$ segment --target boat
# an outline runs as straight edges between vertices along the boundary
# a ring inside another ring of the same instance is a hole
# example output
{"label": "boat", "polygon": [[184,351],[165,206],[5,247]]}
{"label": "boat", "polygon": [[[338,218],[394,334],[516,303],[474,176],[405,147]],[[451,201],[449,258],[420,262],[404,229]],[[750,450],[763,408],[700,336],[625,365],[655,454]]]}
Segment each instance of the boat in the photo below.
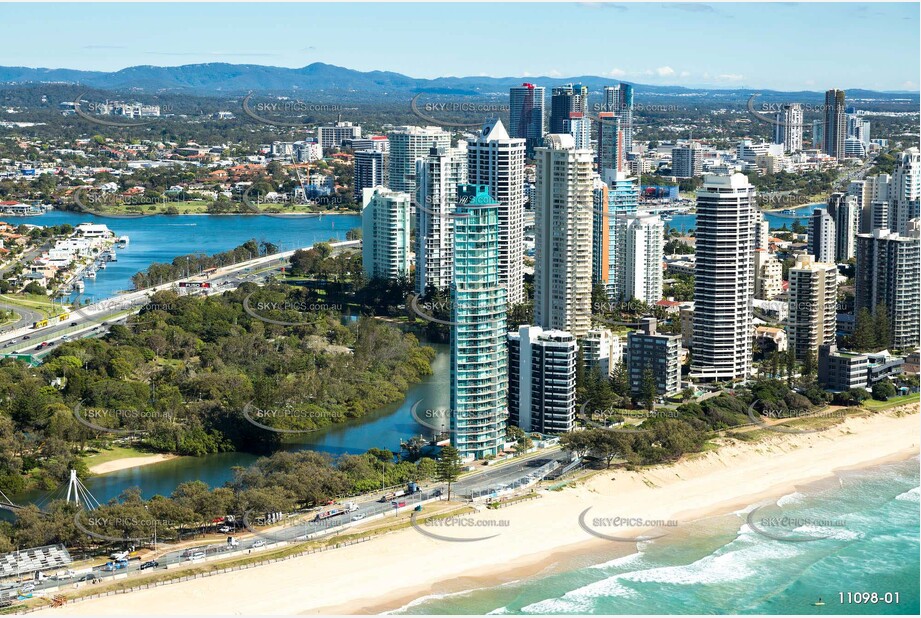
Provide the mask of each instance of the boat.
{"label": "boat", "polygon": [[100,261],[99,265],[98,265],[100,269],[106,269],[107,267],[106,262],[108,261],[104,259],[105,260]]}
{"label": "boat", "polygon": [[96,280],[96,271],[94,270],[88,270],[85,275],[88,278],[92,280]]}
{"label": "boat", "polygon": [[128,236],[127,235],[123,235],[123,236],[118,237],[117,242],[122,246],[128,246],[130,240]]}
{"label": "boat", "polygon": [[74,284],[74,288],[77,292],[82,293],[83,293],[85,289],[85,285],[83,281],[81,280],[77,280]]}
{"label": "boat", "polygon": [[781,211],[781,214],[789,215],[793,215],[797,214],[795,210],[793,209],[785,209]]}

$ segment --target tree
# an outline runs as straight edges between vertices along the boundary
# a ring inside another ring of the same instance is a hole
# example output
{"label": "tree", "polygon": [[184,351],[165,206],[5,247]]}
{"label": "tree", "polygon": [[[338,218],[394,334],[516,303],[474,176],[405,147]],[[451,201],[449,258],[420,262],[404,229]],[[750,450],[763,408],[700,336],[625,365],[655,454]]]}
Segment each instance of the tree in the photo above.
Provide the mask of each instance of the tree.
{"label": "tree", "polygon": [[896,394],[896,388],[889,380],[884,380],[879,382],[872,387],[872,394],[873,398],[879,401],[885,401]]}
{"label": "tree", "polygon": [[873,316],[867,307],[859,309],[855,319],[855,329],[852,338],[852,347],[858,351],[866,351],[875,349],[876,343],[876,335]]}
{"label": "tree", "polygon": [[885,304],[880,304],[875,307],[873,318],[873,327],[875,338],[876,349],[881,350],[890,349],[892,342],[891,333],[888,310]]}
{"label": "tree", "polygon": [[436,481],[447,483],[447,500],[451,499],[451,484],[457,480],[460,474],[462,467],[461,459],[458,450],[454,447],[449,445],[442,448],[436,466]]}
{"label": "tree", "polygon": [[654,410],[656,400],[658,396],[658,388],[654,372],[650,364],[643,371],[641,386],[641,395],[642,401],[647,410],[650,411]]}

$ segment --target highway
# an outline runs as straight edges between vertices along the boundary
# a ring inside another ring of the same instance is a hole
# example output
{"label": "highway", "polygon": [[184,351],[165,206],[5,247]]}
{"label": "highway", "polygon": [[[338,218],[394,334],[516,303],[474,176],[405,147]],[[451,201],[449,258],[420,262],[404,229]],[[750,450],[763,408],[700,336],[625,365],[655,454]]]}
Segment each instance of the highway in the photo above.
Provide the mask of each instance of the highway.
{"label": "highway", "polygon": [[[102,335],[112,324],[123,323],[131,315],[140,311],[154,292],[171,289],[179,290],[180,282],[210,282],[211,288],[194,289],[196,293],[212,295],[232,290],[247,282],[262,284],[279,268],[286,264],[296,250],[291,250],[257,258],[218,269],[208,277],[194,276],[167,283],[143,290],[123,294],[71,310],[68,318],[62,322],[37,329],[31,327],[33,320],[16,329],[0,334],[0,354],[30,354],[37,357],[43,356],[67,340]],[[331,243],[332,248],[339,250],[360,245],[360,240]]]}

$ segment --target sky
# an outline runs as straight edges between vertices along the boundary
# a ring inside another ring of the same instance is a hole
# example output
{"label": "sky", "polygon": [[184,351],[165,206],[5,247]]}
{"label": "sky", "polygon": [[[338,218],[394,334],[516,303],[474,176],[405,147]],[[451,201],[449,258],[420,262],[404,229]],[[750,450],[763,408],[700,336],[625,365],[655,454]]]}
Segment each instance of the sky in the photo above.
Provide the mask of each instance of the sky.
{"label": "sky", "polygon": [[299,67],[318,61],[363,71],[384,70],[419,77],[486,75],[496,77],[570,76],[595,75],[644,84],[729,88],[741,87],[792,91],[829,89],[919,90],[920,3],[570,3],[425,3],[196,4],[0,4],[2,31],[0,65],[112,71],[135,65],[169,66],[213,62]]}

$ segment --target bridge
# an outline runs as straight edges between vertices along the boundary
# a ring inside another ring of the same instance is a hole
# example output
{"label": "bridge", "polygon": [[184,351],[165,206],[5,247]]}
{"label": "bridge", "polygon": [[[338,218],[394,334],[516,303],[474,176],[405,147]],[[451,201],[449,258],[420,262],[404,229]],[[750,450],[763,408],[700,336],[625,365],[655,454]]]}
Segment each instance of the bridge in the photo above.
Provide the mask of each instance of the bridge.
{"label": "bridge", "polygon": [[[71,470],[68,482],[58,487],[55,491],[50,493],[35,505],[39,507],[39,513],[45,514],[41,507],[44,503],[65,497],[67,502],[72,502],[78,506],[87,510],[94,510],[101,505],[92,494],[78,478],[75,470]],[[28,506],[16,504],[0,489],[0,508],[14,513],[27,509]],[[66,487],[66,497],[64,492]]]}

